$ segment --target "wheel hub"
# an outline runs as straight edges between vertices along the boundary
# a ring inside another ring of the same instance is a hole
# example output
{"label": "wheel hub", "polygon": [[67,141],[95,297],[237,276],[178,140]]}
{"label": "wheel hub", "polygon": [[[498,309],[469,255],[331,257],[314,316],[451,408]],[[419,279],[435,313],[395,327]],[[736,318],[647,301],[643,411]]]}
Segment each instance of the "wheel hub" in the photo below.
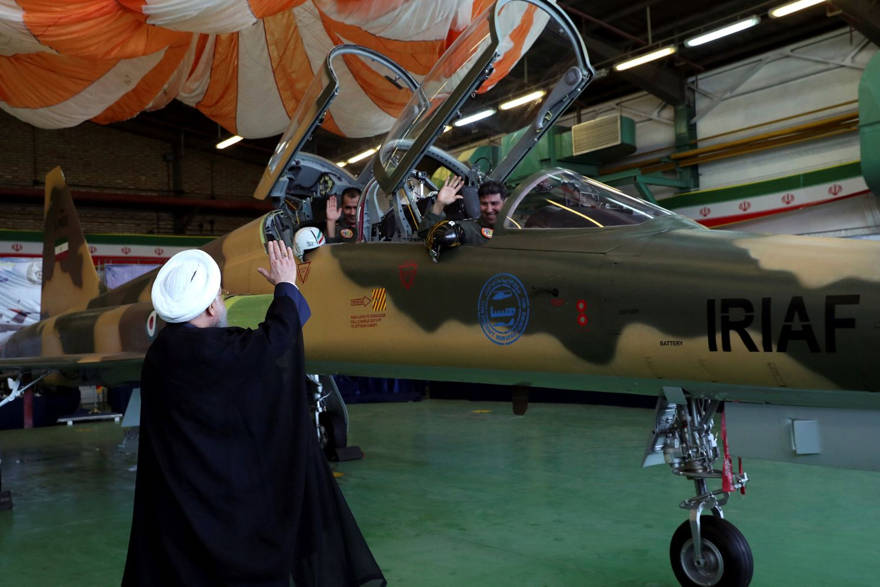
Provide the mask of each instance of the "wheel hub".
{"label": "wheel hub", "polygon": [[687,540],[682,546],[680,557],[681,566],[689,579],[698,585],[709,587],[717,584],[724,574],[724,564],[723,557],[717,547],[711,542],[703,538],[702,543],[702,563],[698,562],[694,550],[693,539]]}

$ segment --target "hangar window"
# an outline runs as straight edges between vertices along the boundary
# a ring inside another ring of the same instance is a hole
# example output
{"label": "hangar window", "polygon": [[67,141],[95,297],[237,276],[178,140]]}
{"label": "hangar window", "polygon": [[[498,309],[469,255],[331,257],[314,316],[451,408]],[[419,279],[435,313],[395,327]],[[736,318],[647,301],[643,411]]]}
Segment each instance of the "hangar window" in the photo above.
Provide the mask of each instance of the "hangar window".
{"label": "hangar window", "polygon": [[609,226],[640,224],[661,215],[670,215],[668,211],[649,203],[627,195],[613,188],[568,171],[555,171],[550,173],[542,173],[526,181],[506,217],[504,226],[509,229],[550,228],[601,228]]}

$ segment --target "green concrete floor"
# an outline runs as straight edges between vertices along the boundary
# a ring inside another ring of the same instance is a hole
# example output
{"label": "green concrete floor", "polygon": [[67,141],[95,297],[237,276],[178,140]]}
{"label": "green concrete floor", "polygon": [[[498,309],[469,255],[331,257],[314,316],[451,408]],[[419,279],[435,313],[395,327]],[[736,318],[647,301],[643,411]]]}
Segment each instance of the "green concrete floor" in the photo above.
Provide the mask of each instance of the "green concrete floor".
{"label": "green concrete floor", "polygon": [[[666,467],[639,468],[653,417],[652,410],[603,406],[532,403],[525,417],[513,416],[507,403],[432,400],[405,404],[350,405],[352,443],[362,446],[366,458],[333,466],[344,475],[338,480],[390,584],[404,586],[552,586],[675,586],[668,560],[668,540],[685,515],[677,503],[691,495],[692,484],[671,474]],[[101,423],[0,432],[4,488],[13,490],[15,509],[0,512],[0,586],[118,585],[128,539],[136,451],[117,424]],[[750,541],[755,560],[754,586],[876,585],[880,565],[871,545],[878,536],[880,473],[772,463],[758,460],[744,463],[752,479],[747,496],[734,496],[725,511]]]}

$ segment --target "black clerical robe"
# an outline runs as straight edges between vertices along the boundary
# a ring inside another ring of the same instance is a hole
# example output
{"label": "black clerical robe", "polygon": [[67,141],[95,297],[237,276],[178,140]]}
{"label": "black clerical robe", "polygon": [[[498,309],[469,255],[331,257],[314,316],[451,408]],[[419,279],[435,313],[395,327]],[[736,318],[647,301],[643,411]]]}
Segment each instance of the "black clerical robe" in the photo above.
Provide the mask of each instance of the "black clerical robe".
{"label": "black clerical robe", "polygon": [[142,371],[139,451],[132,525],[123,586],[210,586],[289,587],[291,576],[297,586],[384,585],[385,581],[364,540],[317,443],[315,428],[310,416],[305,378],[301,320],[308,319],[308,307],[298,290],[290,284],[279,284],[265,319],[257,329],[225,328],[198,328],[188,324],[171,324],[162,329],[146,355]]}

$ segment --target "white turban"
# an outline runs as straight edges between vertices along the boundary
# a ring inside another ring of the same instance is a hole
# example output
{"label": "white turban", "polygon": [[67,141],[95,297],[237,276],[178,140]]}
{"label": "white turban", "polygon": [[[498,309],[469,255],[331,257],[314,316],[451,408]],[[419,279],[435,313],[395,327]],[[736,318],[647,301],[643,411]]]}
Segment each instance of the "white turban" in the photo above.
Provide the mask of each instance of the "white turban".
{"label": "white turban", "polygon": [[208,308],[219,292],[221,280],[220,270],[213,258],[202,250],[190,249],[179,252],[170,258],[159,271],[152,286],[151,295],[152,304],[160,318],[168,323],[176,323],[187,322],[195,318]]}

